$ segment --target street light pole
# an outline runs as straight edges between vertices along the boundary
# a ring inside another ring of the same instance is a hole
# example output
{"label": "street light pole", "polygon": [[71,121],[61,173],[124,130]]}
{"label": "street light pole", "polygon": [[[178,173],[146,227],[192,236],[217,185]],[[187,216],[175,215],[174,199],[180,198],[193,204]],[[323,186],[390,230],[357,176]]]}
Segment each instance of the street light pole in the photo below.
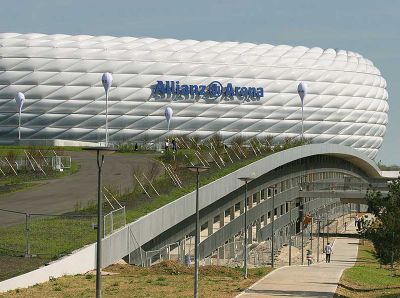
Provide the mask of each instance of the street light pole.
{"label": "street light pole", "polygon": [[25,97],[23,93],[22,92],[18,92],[15,97],[15,100],[18,107],[19,116],[18,119],[18,139],[20,142],[21,138],[21,119],[22,109],[25,99]]}
{"label": "street light pole", "polygon": [[193,172],[196,172],[196,196],[195,211],[196,215],[195,230],[195,260],[194,293],[194,298],[198,298],[198,294],[199,274],[199,252],[198,250],[200,234],[199,212],[199,174],[208,170],[209,168],[210,167],[198,166],[189,166],[188,169]]}
{"label": "street light pole", "polygon": [[102,197],[102,167],[104,163],[104,155],[101,155],[100,159],[100,150],[97,150],[97,155],[98,177],[98,200],[97,205],[98,203],[97,226],[97,243],[96,266],[96,298],[101,298],[101,271],[102,263],[101,256],[102,248],[101,244],[103,221],[103,217],[102,212],[103,214]]}
{"label": "street light pole", "polygon": [[275,192],[276,186],[273,186],[269,188],[272,189],[272,210],[271,214],[272,218],[271,223],[271,267],[274,268],[274,226],[275,208]]}
{"label": "street light pole", "polygon": [[327,220],[327,243],[329,243],[329,215],[328,210],[326,214]]}
{"label": "street light pole", "polygon": [[102,83],[105,90],[106,100],[106,121],[105,126],[106,134],[105,145],[108,146],[109,139],[108,124],[108,98],[109,90],[111,87],[113,79],[112,74],[107,72],[102,75]]}
{"label": "street light pole", "polygon": [[292,231],[293,227],[292,222],[292,210],[291,205],[292,201],[287,201],[285,202],[289,204],[289,266],[291,266],[291,261],[292,243]]}
{"label": "street light pole", "polygon": [[320,248],[320,218],[318,218],[318,232],[317,247],[317,262],[319,262]]}
{"label": "street light pole", "polygon": [[103,214],[102,191],[102,169],[104,162],[104,157],[105,153],[112,153],[116,150],[106,147],[89,147],[84,150],[92,151],[96,151],[97,158],[98,174],[98,186],[97,215],[97,234],[96,257],[96,298],[101,298],[101,277],[102,259],[101,261],[102,253],[102,244],[101,239],[102,241],[103,221]]}
{"label": "street light pole", "polygon": [[245,182],[244,202],[244,247],[243,251],[244,273],[244,277],[246,280],[248,276],[247,263],[247,200],[248,182],[254,179],[250,177],[240,177],[242,178],[237,178],[240,180],[244,182]]}
{"label": "street light pole", "polygon": [[301,260],[302,266],[304,263],[304,198],[301,198],[301,206],[300,204],[301,210],[301,219],[300,217],[301,223],[300,222],[301,229],[301,247],[302,245],[301,254]]}

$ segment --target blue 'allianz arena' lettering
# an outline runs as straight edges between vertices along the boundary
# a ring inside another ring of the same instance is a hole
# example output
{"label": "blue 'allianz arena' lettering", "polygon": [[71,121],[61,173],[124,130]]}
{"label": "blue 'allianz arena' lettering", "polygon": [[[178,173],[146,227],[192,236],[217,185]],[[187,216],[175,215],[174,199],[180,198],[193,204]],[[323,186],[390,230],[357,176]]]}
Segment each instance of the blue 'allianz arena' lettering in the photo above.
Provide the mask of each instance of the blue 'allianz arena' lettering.
{"label": "blue 'allianz arena' lettering", "polygon": [[258,98],[264,97],[264,92],[263,88],[259,87],[247,87],[233,86],[232,83],[227,83],[225,87],[218,81],[211,82],[208,86],[204,85],[189,85],[183,84],[181,85],[179,81],[158,81],[154,88],[154,93],[158,95],[165,95],[169,96],[173,95],[192,96],[206,96],[210,98],[216,98],[221,96],[226,97],[231,97]]}

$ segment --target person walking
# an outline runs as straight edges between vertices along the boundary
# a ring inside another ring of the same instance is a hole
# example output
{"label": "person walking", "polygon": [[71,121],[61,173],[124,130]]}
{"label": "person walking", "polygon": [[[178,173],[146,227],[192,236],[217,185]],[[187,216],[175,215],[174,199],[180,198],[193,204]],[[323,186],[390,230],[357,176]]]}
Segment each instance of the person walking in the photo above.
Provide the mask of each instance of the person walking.
{"label": "person walking", "polygon": [[358,217],[357,226],[357,231],[361,231],[362,229],[362,221],[360,217]]}
{"label": "person walking", "polygon": [[172,142],[172,148],[175,153],[177,150],[177,144],[175,139],[173,139]]}
{"label": "person walking", "polygon": [[312,252],[309,248],[307,251],[307,253],[306,257],[308,262],[308,266],[309,266],[313,263],[313,259]]}
{"label": "person walking", "polygon": [[169,149],[169,141],[167,138],[165,141],[165,151],[168,151]]}
{"label": "person walking", "polygon": [[333,251],[332,247],[329,242],[328,242],[326,246],[325,246],[326,262],[326,263],[330,263],[331,257],[331,253],[332,255]]}

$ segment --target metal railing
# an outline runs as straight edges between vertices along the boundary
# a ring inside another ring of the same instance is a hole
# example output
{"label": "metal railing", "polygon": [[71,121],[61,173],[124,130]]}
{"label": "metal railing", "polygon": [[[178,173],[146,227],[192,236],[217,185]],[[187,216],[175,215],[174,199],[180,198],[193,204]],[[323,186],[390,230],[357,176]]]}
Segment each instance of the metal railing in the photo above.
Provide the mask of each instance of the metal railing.
{"label": "metal railing", "polygon": [[388,187],[386,183],[374,183],[372,184],[360,182],[350,182],[342,181],[340,182],[304,182],[300,183],[300,189],[307,191],[366,191],[370,189],[384,190],[388,190]]}
{"label": "metal railing", "polygon": [[[179,261],[188,265],[193,264],[194,256],[194,237],[188,237],[184,240],[168,244],[158,249],[146,251],[141,249],[142,266],[150,266],[166,260],[172,260]],[[210,255],[200,260],[200,265],[223,265],[235,267],[243,265],[243,260],[244,244],[243,233],[239,233],[236,237],[232,238],[231,241],[218,248]],[[248,264],[252,266],[266,266],[271,264],[271,247],[272,241],[270,239],[260,242],[254,242],[248,245]],[[289,244],[290,235],[287,231],[287,225],[275,231],[274,246],[275,258],[278,256],[282,247]],[[343,214],[343,206],[337,206],[324,213],[330,219],[329,224],[336,223],[336,231],[338,220],[334,218],[340,218]],[[313,226],[313,232],[311,235],[311,225],[305,226],[303,242],[306,248],[310,243],[313,236],[314,241],[318,232],[315,223]],[[302,247],[302,236],[300,232],[292,236],[292,246],[301,249]],[[329,223],[322,220],[320,225],[322,230]],[[348,209],[345,207],[345,213],[348,214]],[[331,228],[335,233],[335,227]]]}
{"label": "metal railing", "polygon": [[113,233],[114,231],[119,229],[125,226],[126,224],[126,213],[125,206],[113,210],[108,213],[108,214],[104,215],[104,222],[103,220],[104,227],[103,232],[104,230],[104,237],[109,235]]}

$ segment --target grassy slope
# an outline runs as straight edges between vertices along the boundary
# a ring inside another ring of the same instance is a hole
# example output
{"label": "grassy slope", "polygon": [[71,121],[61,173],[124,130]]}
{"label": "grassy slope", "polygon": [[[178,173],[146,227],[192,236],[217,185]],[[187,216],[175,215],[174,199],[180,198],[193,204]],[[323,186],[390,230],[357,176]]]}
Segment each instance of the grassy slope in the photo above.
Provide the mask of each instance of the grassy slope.
{"label": "grassy slope", "polygon": [[357,262],[355,266],[344,271],[344,272],[340,281],[340,285],[337,292],[337,297],[346,297],[350,298],[355,297],[400,297],[400,275],[393,276],[393,272],[386,267],[380,267],[379,263],[375,257],[373,248],[371,244],[366,242],[366,245],[360,245],[359,249]]}
{"label": "grassy slope", "polygon": [[27,146],[11,145],[7,146],[5,145],[1,145],[0,148],[0,155],[8,155],[6,154],[10,151],[14,151],[17,155],[24,155],[24,150],[42,150],[44,154],[44,152],[53,150],[58,152],[63,151],[61,152],[68,151],[82,151],[82,147],[69,147],[49,146]]}
{"label": "grassy slope", "polygon": [[[172,261],[168,261],[151,267],[143,268],[127,265],[112,265],[104,270],[108,272],[113,272],[118,274],[103,277],[103,297],[161,297],[170,298],[181,297],[193,297],[193,269]],[[205,266],[200,268],[200,275],[199,290],[200,297],[233,297],[242,291],[271,270],[270,268],[249,269],[249,277],[247,280],[243,279],[241,269],[218,266]],[[84,276],[72,276],[64,277],[26,289],[10,292],[0,296],[5,298],[14,297],[94,297],[95,283],[95,277],[91,275]]]}
{"label": "grassy slope", "polygon": [[79,164],[75,162],[71,162],[71,168],[67,169],[65,168],[63,172],[49,171],[46,170],[46,177],[42,173],[36,172],[23,172],[16,176],[9,176],[5,177],[1,176],[0,179],[0,200],[2,195],[32,187],[36,185],[39,185],[49,179],[60,178],[73,174],[79,171]]}

